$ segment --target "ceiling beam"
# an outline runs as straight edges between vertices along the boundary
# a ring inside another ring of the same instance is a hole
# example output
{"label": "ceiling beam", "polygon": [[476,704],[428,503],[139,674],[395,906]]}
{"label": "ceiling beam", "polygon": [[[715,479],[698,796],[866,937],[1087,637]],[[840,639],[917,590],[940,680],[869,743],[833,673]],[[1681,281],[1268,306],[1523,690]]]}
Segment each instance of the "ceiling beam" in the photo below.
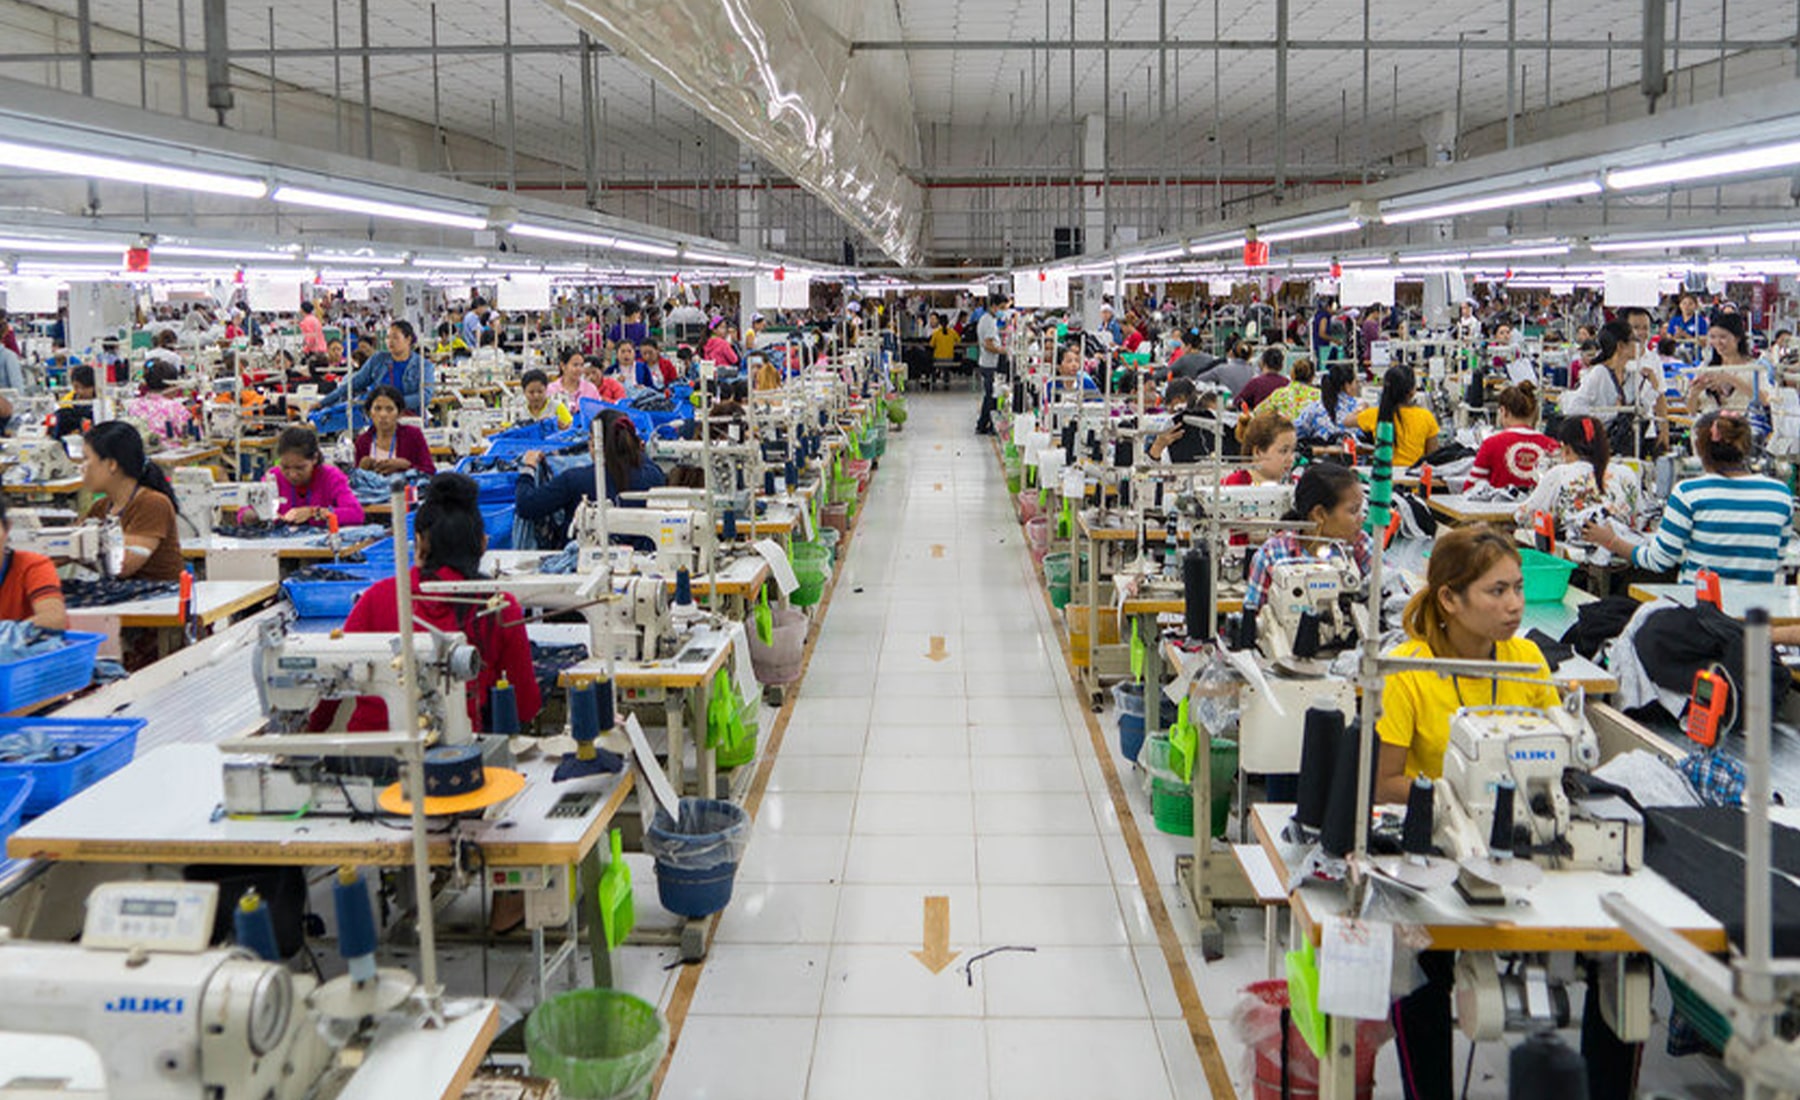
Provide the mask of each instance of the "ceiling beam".
{"label": "ceiling beam", "polygon": [[[1291,39],[1283,45],[1274,39],[1202,40],[1114,39],[1013,40],[919,39],[853,41],[850,52],[975,52],[1074,51],[1271,52],[1284,48],[1291,51],[1358,51],[1362,49],[1404,51],[1440,51],[1458,48],[1458,39]],[[1503,38],[1467,39],[1460,48],[1471,50],[1636,51],[1644,44],[1634,39],[1515,40]],[[1788,51],[1796,49],[1796,35],[1742,40],[1688,40],[1667,43],[1670,49],[1719,52]]]}
{"label": "ceiling beam", "polygon": [[[379,46],[344,45],[340,50],[327,47],[233,48],[228,55],[236,63],[278,60],[328,59],[333,57],[356,58],[426,57],[434,55],[445,57],[469,57],[513,55],[579,55],[582,48],[579,42],[567,43],[518,43],[510,46],[500,43],[446,44],[433,48],[430,44]],[[142,51],[134,50],[93,51],[87,56],[93,62],[204,61],[207,57],[206,50],[167,48]],[[0,53],[0,64],[25,64],[52,63],[79,59],[80,51]],[[595,55],[610,55],[613,51],[597,43],[591,48]]]}

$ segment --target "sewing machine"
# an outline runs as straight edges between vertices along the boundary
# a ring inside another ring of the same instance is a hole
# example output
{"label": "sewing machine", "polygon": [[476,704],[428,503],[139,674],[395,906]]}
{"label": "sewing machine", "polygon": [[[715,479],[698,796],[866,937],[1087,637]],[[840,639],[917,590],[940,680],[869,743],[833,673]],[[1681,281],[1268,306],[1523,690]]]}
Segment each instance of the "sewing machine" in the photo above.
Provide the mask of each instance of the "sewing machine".
{"label": "sewing machine", "polygon": [[421,589],[426,594],[487,598],[503,593],[513,596],[523,609],[579,614],[589,626],[589,655],[629,661],[652,661],[676,652],[678,639],[664,577],[615,575],[604,564],[592,573],[511,575],[495,579],[426,582]]}
{"label": "sewing machine", "polygon": [[87,1043],[98,1054],[110,1100],[298,1100],[310,1094],[331,1065],[332,1051],[321,1035],[319,1015],[307,1004],[316,981],[232,948],[207,950],[219,893],[216,884],[176,882],[116,882],[97,886],[89,897],[83,934],[78,944],[16,941],[0,929],[0,1030],[24,1034],[69,1036]]}
{"label": "sewing machine", "polygon": [[1643,864],[1643,821],[1637,813],[1615,797],[1590,797],[1572,801],[1563,784],[1566,771],[1587,771],[1599,763],[1598,737],[1581,712],[1583,696],[1575,691],[1561,706],[1542,710],[1512,707],[1465,707],[1452,717],[1442,783],[1437,784],[1436,845],[1449,856],[1467,865],[1488,858],[1498,785],[1507,777],[1516,785],[1513,818],[1517,846],[1528,842],[1530,859],[1547,867],[1629,873]]}
{"label": "sewing machine", "polygon": [[248,508],[258,522],[273,522],[280,514],[280,500],[276,486],[270,482],[215,482],[211,469],[204,467],[181,467],[173,471],[172,480],[179,503],[178,518],[182,537],[204,539],[212,535],[220,511],[228,511],[234,515],[240,510]]}
{"label": "sewing machine", "polygon": [[654,489],[647,492],[621,494],[620,500],[642,504],[634,507],[608,507],[604,526],[611,536],[625,535],[650,539],[655,545],[654,570],[670,578],[683,566],[696,575],[706,571],[713,559],[716,543],[715,525],[709,512],[704,508],[703,493],[680,489]]}
{"label": "sewing machine", "polygon": [[42,554],[57,562],[65,562],[83,567],[101,576],[116,576],[123,564],[124,540],[117,518],[110,518],[104,521],[62,525],[46,524],[43,514],[28,512],[10,513],[9,547]]}
{"label": "sewing machine", "polygon": [[37,485],[68,481],[79,477],[80,472],[62,441],[46,438],[20,438],[0,442],[0,455],[10,462],[1,480],[8,485]]}
{"label": "sewing machine", "polygon": [[1365,586],[1353,563],[1336,554],[1330,556],[1281,562],[1271,567],[1269,591],[1258,618],[1258,647],[1275,665],[1297,667],[1301,661],[1311,665],[1322,653],[1337,652],[1355,643],[1358,637],[1357,602]]}

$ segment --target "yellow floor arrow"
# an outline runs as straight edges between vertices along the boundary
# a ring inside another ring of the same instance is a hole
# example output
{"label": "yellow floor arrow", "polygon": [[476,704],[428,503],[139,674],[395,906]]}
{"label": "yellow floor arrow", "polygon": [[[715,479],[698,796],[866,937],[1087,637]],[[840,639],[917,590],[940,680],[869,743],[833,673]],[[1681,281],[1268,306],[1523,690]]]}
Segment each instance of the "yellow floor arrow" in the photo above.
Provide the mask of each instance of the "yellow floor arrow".
{"label": "yellow floor arrow", "polygon": [[930,636],[929,651],[925,656],[929,661],[940,662],[947,659],[949,655],[946,647],[945,638],[941,636]]}
{"label": "yellow floor arrow", "polygon": [[942,483],[934,483],[934,491],[943,491],[944,487]]}
{"label": "yellow floor arrow", "polygon": [[931,546],[931,555],[933,559],[942,559],[945,555],[945,547],[940,544],[935,544]]}
{"label": "yellow floor arrow", "polygon": [[922,950],[911,952],[925,967],[935,974],[940,973],[958,957],[958,953],[949,950],[949,900],[947,896],[929,896],[924,898],[924,925]]}

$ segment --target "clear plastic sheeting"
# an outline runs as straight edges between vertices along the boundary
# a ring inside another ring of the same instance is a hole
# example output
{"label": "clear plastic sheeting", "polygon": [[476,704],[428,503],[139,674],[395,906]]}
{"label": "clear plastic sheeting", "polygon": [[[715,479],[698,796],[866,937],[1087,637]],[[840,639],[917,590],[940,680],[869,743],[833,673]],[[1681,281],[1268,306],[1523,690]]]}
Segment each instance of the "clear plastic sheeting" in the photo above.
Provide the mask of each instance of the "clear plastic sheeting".
{"label": "clear plastic sheeting", "polygon": [[653,857],[658,865],[689,871],[699,871],[739,863],[749,839],[749,816],[739,805],[725,801],[684,797],[679,804],[679,820],[673,820],[659,807],[643,839],[644,850]]}
{"label": "clear plastic sheeting", "polygon": [[[825,17],[784,0],[546,0],[598,40],[639,65],[829,205],[901,265],[920,261],[924,196],[906,172],[917,157],[918,139],[906,69],[901,58],[853,57],[848,50],[853,34],[882,28],[837,28]],[[897,17],[888,12],[862,15],[863,20],[890,18],[897,35]]]}

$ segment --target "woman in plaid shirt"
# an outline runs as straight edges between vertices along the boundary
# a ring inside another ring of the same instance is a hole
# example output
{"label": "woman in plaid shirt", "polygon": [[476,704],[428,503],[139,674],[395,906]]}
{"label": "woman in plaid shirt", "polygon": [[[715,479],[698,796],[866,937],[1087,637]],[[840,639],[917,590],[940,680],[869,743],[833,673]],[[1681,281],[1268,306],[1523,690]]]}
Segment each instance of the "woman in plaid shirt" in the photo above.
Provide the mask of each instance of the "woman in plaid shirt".
{"label": "woman in plaid shirt", "polygon": [[1309,522],[1314,526],[1310,532],[1284,531],[1276,533],[1260,546],[1253,558],[1243,605],[1246,612],[1258,610],[1267,602],[1274,565],[1322,553],[1343,554],[1347,547],[1360,571],[1366,575],[1371,562],[1371,539],[1362,528],[1364,499],[1361,483],[1351,469],[1330,462],[1308,465],[1295,488],[1293,507],[1284,518],[1290,522]]}

